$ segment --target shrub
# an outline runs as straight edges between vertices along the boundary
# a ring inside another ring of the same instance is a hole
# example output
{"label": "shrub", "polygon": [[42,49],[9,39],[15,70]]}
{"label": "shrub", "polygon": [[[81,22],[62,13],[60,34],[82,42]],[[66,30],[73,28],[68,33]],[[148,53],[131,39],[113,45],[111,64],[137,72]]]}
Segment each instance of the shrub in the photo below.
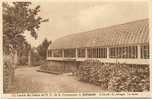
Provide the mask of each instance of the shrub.
{"label": "shrub", "polygon": [[87,60],[83,62],[82,62],[79,67],[78,74],[79,81],[80,80],[92,83],[94,83],[94,84],[103,86],[103,85],[105,86],[102,88],[107,88],[109,80],[111,75],[110,74],[111,70],[109,69],[111,69],[109,64],[102,63],[98,60]]}
{"label": "shrub", "polygon": [[7,93],[10,89],[10,88],[12,85],[14,77],[14,68],[12,66],[12,61],[10,57],[11,56],[5,55],[4,54],[3,61],[3,89],[4,93]]}
{"label": "shrub", "polygon": [[141,66],[131,65],[133,66],[127,65],[121,65],[117,67],[114,68],[120,68],[116,70],[118,71],[112,74],[112,78],[110,79],[108,89],[112,91],[120,92],[122,91],[135,92],[139,92],[148,91],[150,86],[149,73],[149,66]]}
{"label": "shrub", "polygon": [[94,84],[99,85],[104,88],[108,90],[109,91],[120,92],[124,91],[131,92],[138,92],[149,91],[150,86],[149,73],[149,66],[143,65],[138,65],[120,64],[114,64],[102,63],[98,60],[87,60],[83,62],[82,62],[79,67],[77,75],[80,81],[81,80],[87,82],[93,83]]}

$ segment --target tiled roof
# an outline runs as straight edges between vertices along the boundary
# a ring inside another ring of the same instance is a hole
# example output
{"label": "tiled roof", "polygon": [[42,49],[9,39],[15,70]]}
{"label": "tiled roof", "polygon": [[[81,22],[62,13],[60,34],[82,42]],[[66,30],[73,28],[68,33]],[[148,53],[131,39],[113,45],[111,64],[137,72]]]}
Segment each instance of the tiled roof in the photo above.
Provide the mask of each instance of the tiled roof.
{"label": "tiled roof", "polygon": [[149,24],[148,19],[142,19],[144,20],[139,20],[131,22],[130,22],[123,24],[116,25],[104,28],[102,28],[90,31],[79,33],[74,34],[65,36],[65,37],[60,38],[53,42],[49,47],[51,49],[69,48],[73,48],[90,47],[96,47],[101,46],[99,47],[109,46],[113,46],[138,44],[148,43],[149,41]]}

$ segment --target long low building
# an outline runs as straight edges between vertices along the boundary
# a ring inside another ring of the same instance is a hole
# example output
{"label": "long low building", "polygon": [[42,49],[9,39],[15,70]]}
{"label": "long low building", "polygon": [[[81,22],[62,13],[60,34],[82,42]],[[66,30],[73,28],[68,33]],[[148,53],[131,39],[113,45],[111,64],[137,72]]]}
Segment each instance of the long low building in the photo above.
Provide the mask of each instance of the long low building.
{"label": "long low building", "polygon": [[83,61],[89,59],[97,59],[101,61],[102,62],[111,63],[115,63],[136,64],[140,64],[142,65],[149,64],[149,20],[147,19],[141,19],[143,20],[138,20],[122,24],[115,25],[108,27],[101,28],[85,32],[77,33],[65,36],[56,40],[51,44],[50,45],[47,52],[47,60],[64,61]]}

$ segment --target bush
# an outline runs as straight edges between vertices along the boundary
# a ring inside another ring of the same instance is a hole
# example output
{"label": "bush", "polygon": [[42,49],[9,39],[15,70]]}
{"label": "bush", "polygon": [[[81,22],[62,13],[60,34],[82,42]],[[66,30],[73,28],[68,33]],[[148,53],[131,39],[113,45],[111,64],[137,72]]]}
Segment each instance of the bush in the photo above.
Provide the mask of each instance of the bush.
{"label": "bush", "polygon": [[108,91],[121,92],[121,91],[136,92],[149,91],[150,84],[149,75],[149,66],[145,66],[141,65],[142,66],[137,65],[119,64],[114,64],[102,63],[98,60],[87,60],[83,62],[82,62],[79,67],[77,75],[80,81],[81,80],[87,82],[93,83],[94,84],[99,85],[104,88],[108,90]]}
{"label": "bush", "polygon": [[98,60],[87,60],[83,62],[82,62],[79,67],[78,74],[79,81],[80,80],[92,83],[95,83],[93,84],[104,86],[103,88],[107,88],[109,80],[111,75],[110,74],[111,71],[110,68],[111,70],[110,66],[112,65],[102,63]]}
{"label": "bush", "polygon": [[4,93],[5,93],[9,92],[11,85],[12,87],[14,76],[14,68],[12,66],[12,61],[10,57],[11,56],[5,55],[4,54],[3,61],[3,89]]}
{"label": "bush", "polygon": [[150,91],[149,90],[150,86],[149,73],[149,66],[133,66],[121,65],[121,67],[114,67],[116,68],[120,68],[116,70],[118,71],[113,73],[115,74],[112,74],[113,76],[110,80],[108,89],[112,91],[120,92],[121,91],[136,92]]}
{"label": "bush", "polygon": [[95,78],[93,77],[97,77],[98,73],[99,72],[96,72],[98,68],[99,68],[97,64],[101,62],[97,61],[96,62],[91,60],[87,60],[87,61],[81,63],[79,67],[78,74],[77,72],[79,79],[79,80],[92,82],[92,80],[93,82]]}

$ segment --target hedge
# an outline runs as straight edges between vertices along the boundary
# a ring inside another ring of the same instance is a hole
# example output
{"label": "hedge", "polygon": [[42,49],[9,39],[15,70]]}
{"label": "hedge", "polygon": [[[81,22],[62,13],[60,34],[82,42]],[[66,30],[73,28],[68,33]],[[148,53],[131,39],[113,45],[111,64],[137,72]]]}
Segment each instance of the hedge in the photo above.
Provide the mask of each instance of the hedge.
{"label": "hedge", "polygon": [[150,84],[149,75],[149,66],[147,65],[137,65],[119,64],[115,64],[103,63],[98,60],[87,60],[83,62],[82,62],[79,67],[77,74],[79,80],[92,83],[103,87],[106,90],[116,92],[120,92],[124,91],[131,92],[138,92],[149,91]]}

